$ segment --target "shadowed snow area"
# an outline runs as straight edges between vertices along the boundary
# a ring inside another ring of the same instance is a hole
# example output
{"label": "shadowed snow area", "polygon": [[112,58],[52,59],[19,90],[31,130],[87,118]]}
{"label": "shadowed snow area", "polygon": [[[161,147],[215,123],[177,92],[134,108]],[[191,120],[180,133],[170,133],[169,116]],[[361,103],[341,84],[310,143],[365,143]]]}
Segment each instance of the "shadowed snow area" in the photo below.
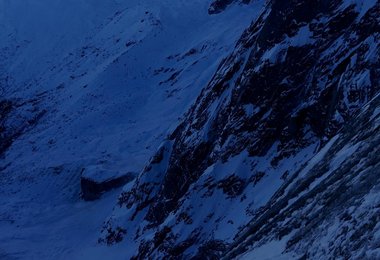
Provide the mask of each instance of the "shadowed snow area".
{"label": "shadowed snow area", "polygon": [[[111,212],[120,189],[104,194],[100,200],[93,202],[84,202],[80,197],[80,179],[82,171],[87,167],[100,168],[109,173],[140,172],[166,135],[174,128],[201,90],[211,78],[225,54],[231,52],[238,38],[250,22],[252,10],[259,8],[260,3],[242,6],[236,5],[217,15],[208,15],[209,1],[164,1],[134,0],[126,1],[74,0],[0,0],[0,101],[9,101],[10,109],[1,120],[5,130],[6,149],[1,149],[0,172],[0,259],[62,259],[81,258],[83,253],[96,259],[110,256],[105,248],[97,250],[96,256],[92,254],[103,222]],[[110,250],[117,255],[117,246]]]}

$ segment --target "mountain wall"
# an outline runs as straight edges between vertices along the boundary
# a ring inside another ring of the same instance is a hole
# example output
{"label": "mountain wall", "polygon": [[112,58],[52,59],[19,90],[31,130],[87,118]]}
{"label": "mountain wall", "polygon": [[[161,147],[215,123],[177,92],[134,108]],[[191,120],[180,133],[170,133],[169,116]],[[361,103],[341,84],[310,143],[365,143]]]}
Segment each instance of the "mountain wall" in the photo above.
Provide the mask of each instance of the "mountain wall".
{"label": "mountain wall", "polygon": [[[301,171],[310,168],[318,153],[329,146],[336,136],[379,91],[379,3],[375,1],[304,1],[267,1],[248,29],[243,34],[232,53],[222,61],[212,79],[202,91],[182,122],[170,135],[137,179],[134,185],[129,185],[121,195],[113,217],[105,224],[102,241],[113,244],[115,234],[126,241],[138,241],[139,247],[135,255],[137,259],[166,257],[173,258],[219,258],[249,222],[255,223],[244,237],[256,236],[255,243],[261,244],[266,238],[255,233],[264,223],[257,220],[267,221],[274,196]],[[310,217],[303,217],[304,212],[289,209],[282,219],[295,222],[296,228],[305,222],[296,222],[300,218],[315,219],[311,213]],[[304,239],[309,226],[299,232],[293,244]],[[289,245],[289,249],[308,256],[306,246],[298,251]],[[334,243],[325,254],[340,251]],[[298,194],[303,192],[294,187],[285,192]],[[371,138],[377,138],[377,126],[372,129]],[[375,169],[367,172],[372,179],[379,170]],[[304,192],[314,199],[314,193],[306,188]],[[285,227],[284,236],[294,229]],[[328,237],[326,243],[333,243],[333,237]],[[279,224],[275,222],[269,227],[275,229]],[[349,188],[343,192],[351,193]],[[317,256],[315,251],[310,256]]]}

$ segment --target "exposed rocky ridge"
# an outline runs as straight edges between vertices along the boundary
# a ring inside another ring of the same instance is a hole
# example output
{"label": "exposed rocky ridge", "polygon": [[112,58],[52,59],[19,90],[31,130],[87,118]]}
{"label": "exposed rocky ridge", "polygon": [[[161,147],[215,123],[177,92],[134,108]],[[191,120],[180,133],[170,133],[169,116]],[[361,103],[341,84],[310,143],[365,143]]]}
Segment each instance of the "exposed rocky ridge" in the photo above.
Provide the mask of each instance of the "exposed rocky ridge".
{"label": "exposed rocky ridge", "polygon": [[[379,87],[379,3],[374,1],[305,1],[270,1],[240,39],[235,51],[222,63],[214,77],[198,98],[181,125],[175,130],[138,178],[133,186],[128,186],[121,196],[113,217],[105,224],[104,237],[118,229],[126,230],[125,241],[133,241],[140,246],[135,258],[158,257],[186,258],[195,257],[217,258],[249,218],[265,216],[263,207],[285,180],[295,178],[294,174],[304,167],[308,160],[352,118],[358,110],[378,93]],[[235,213],[226,214],[225,209],[229,209]],[[272,190],[265,190],[269,182]]]}

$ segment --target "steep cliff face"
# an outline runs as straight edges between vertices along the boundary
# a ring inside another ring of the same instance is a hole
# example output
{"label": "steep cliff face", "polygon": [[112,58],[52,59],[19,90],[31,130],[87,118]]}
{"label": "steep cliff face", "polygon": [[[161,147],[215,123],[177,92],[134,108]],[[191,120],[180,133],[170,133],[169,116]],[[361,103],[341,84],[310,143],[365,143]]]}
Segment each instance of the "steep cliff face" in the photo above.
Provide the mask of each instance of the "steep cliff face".
{"label": "steep cliff face", "polygon": [[[120,197],[113,216],[106,222],[101,240],[109,244],[119,242],[138,247],[136,258],[184,257],[218,257],[252,218],[266,220],[268,215],[267,210],[271,197],[281,191],[282,187],[296,178],[297,174],[314,160],[316,154],[329,146],[341,127],[346,126],[363,105],[369,102],[380,90],[379,13],[380,3],[376,1],[268,1],[238,42],[234,52],[221,63],[215,75],[199,96],[183,121],[169,137],[134,183],[126,187]],[[307,232],[304,228],[294,238],[303,241],[303,235]],[[372,138],[377,139],[378,126],[370,130]],[[335,149],[341,149],[350,138],[341,140]],[[287,190],[285,194],[297,193],[297,186]],[[306,247],[306,237],[299,247],[299,253]],[[256,241],[260,244],[265,236],[260,234]],[[298,227],[304,222],[291,219]],[[334,243],[329,250],[340,250]],[[288,247],[297,251],[295,242]],[[343,167],[339,172],[343,175],[347,169]],[[335,171],[331,178],[339,178]],[[378,173],[377,165],[371,172]],[[324,253],[310,252],[311,256]],[[333,237],[328,237],[327,241],[332,242]]]}
{"label": "steep cliff face", "polygon": [[380,239],[380,229],[379,225],[380,217],[379,193],[380,159],[380,95],[377,95],[327,144],[308,164],[305,168],[295,174],[281,186],[267,205],[256,215],[231,246],[229,252],[225,258],[250,259],[260,258],[263,254],[268,257],[277,258],[283,255],[289,258],[316,259],[378,259],[380,255],[379,245]]}

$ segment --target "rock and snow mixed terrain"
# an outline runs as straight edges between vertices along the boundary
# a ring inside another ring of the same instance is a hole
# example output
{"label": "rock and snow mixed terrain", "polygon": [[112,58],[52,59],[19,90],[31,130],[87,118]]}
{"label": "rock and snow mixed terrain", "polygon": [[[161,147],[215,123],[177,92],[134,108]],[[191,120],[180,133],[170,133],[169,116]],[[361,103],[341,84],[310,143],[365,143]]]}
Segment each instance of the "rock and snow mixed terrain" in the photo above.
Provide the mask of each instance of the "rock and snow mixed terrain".
{"label": "rock and snow mixed terrain", "polygon": [[380,95],[380,2],[375,0],[284,0],[219,0],[171,1],[29,0],[0,1],[0,259],[231,259],[375,259],[380,258],[380,191]]}

